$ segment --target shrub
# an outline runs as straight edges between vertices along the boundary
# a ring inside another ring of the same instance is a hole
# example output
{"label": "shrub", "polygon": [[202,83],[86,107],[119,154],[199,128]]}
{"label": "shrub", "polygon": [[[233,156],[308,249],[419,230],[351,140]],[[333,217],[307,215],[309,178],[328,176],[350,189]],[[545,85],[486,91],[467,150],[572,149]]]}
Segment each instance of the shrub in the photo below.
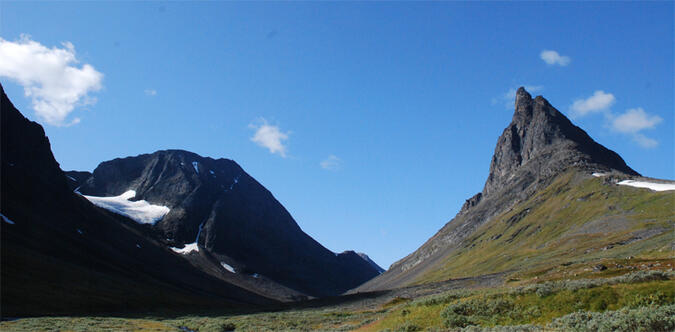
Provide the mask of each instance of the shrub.
{"label": "shrub", "polygon": [[447,327],[465,327],[471,325],[476,325],[477,323],[472,318],[467,316],[454,313],[447,313],[444,317],[445,319],[443,324]]}
{"label": "shrub", "polygon": [[539,288],[538,286],[535,292],[539,297],[544,297],[549,295],[553,293],[554,292],[554,288],[552,284],[546,283],[547,284],[542,284]]}
{"label": "shrub", "polygon": [[228,331],[235,331],[236,327],[237,326],[233,323],[230,322],[222,324],[221,329],[221,331],[225,332]]}
{"label": "shrub", "polygon": [[634,283],[659,280],[668,280],[675,276],[674,272],[652,271],[639,271],[628,274],[606,279],[586,279],[553,281],[512,288],[508,293],[512,295],[523,295],[531,293],[535,293],[541,297],[546,296],[561,290],[567,290],[574,291],[582,289],[596,288],[605,285],[613,285],[623,283]]}
{"label": "shrub", "polygon": [[592,312],[577,312],[556,319],[547,326],[551,328],[563,330],[611,332],[616,331],[646,331],[667,332],[675,330],[675,305],[642,307],[635,309],[624,308],[616,311],[609,311],[600,313]]}
{"label": "shrub", "polygon": [[418,326],[410,322],[407,322],[402,325],[398,327],[395,331],[396,332],[412,332],[421,331],[421,328]]}
{"label": "shrub", "polygon": [[635,308],[639,307],[655,305],[663,305],[668,303],[668,298],[662,291],[658,291],[654,293],[647,295],[639,295],[629,303],[629,307]]}
{"label": "shrub", "polygon": [[463,289],[459,290],[452,290],[439,295],[428,297],[413,301],[412,305],[421,306],[432,306],[434,305],[450,303],[458,299],[471,296],[474,292],[474,291]]}
{"label": "shrub", "polygon": [[487,327],[469,326],[460,330],[463,332],[538,332],[542,330],[541,326],[529,325],[516,325],[514,326],[503,326]]}
{"label": "shrub", "polygon": [[469,300],[448,305],[441,313],[441,316],[444,320],[445,327],[465,327],[469,325],[476,325],[481,320],[489,321],[501,316],[519,316],[521,310],[511,300],[498,298],[494,299],[482,298],[476,298]]}

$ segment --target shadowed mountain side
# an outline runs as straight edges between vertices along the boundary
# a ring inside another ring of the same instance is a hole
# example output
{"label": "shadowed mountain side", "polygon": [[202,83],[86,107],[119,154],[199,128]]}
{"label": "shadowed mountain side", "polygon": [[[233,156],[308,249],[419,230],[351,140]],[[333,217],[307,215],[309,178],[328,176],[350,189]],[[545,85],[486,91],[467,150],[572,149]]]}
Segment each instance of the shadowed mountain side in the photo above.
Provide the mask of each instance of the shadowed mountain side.
{"label": "shadowed mountain side", "polygon": [[49,141],[40,125],[25,118],[11,103],[0,85],[2,174],[1,178],[2,194],[1,253],[2,257],[1,304],[3,316],[17,316],[142,311],[162,309],[195,309],[216,306],[224,308],[254,308],[277,303],[272,300],[224,282],[200,271],[163,246],[121,223],[71,190],[50,149]]}
{"label": "shadowed mountain side", "polygon": [[[158,241],[164,242],[167,247],[181,247],[191,244],[200,247],[200,253],[207,252],[217,269],[222,261],[229,265],[239,274],[265,277],[293,290],[311,296],[332,296],[340,294],[378,275],[379,271],[371,264],[352,251],[336,254],[328,250],[301,230],[287,210],[275,199],[273,195],[232,160],[206,158],[190,152],[181,150],[167,150],[133,157],[121,158],[101,163],[85,182],[77,181],[78,173],[67,173],[74,179],[69,179],[81,194],[96,196],[117,196],[132,189],[137,193],[133,199],[145,200],[152,204],[167,206],[171,211],[152,227]],[[191,253],[185,257],[195,263],[196,255]]]}

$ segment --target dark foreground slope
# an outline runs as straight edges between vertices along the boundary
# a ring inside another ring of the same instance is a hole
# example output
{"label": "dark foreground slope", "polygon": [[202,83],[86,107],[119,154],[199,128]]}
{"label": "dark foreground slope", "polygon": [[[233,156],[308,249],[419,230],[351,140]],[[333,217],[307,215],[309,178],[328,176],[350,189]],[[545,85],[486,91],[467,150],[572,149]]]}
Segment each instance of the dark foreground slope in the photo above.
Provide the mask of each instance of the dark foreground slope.
{"label": "dark foreground slope", "polygon": [[[579,191],[578,186],[591,187],[599,182],[612,187],[620,197],[641,189],[618,187],[615,181],[640,175],[628,167],[619,155],[595,142],[581,129],[573,124],[541,96],[534,99],[521,87],[517,92],[514,115],[512,121],[499,138],[491,163],[489,176],[482,192],[467,200],[459,213],[420,248],[394,264],[383,274],[355,290],[364,291],[394,288],[422,282],[443,280],[452,277],[467,276],[506,271],[508,267],[516,270],[523,259],[546,261],[545,255],[552,250],[550,246],[564,239],[563,233],[572,231],[582,224],[594,222],[602,225],[604,218],[626,221],[615,229],[613,240],[622,241],[635,236],[630,232],[648,228],[649,214],[635,216],[634,205],[629,202],[623,205],[604,202],[590,213],[585,213],[586,201],[607,200],[609,188],[594,187],[596,191]],[[506,248],[515,247],[526,250],[522,245],[527,242],[528,258],[513,252],[507,255]],[[646,200],[667,200],[674,198],[671,193],[647,195]],[[663,233],[664,216],[660,216],[659,223],[655,235]],[[601,180],[590,175],[597,172],[609,174]],[[538,238],[542,243],[528,242]],[[478,250],[487,246],[492,250]],[[597,243],[583,245],[595,247]],[[480,262],[482,269],[475,268]],[[519,223],[522,219],[530,222]],[[581,192],[583,197],[575,197]],[[643,201],[636,199],[635,204]]]}
{"label": "dark foreground slope", "polygon": [[123,224],[70,190],[63,173],[52,155],[49,142],[41,126],[26,119],[11,103],[0,86],[1,126],[1,214],[1,315],[6,316],[135,311],[172,310],[194,310],[207,307],[230,308],[249,308],[272,304],[272,300],[229,284],[198,270],[174,253]]}
{"label": "dark foreground slope", "polygon": [[[289,213],[274,197],[271,193],[232,160],[208,158],[183,150],[165,150],[133,157],[121,158],[101,163],[85,181],[82,173],[69,172],[70,180],[81,194],[95,196],[117,196],[129,190],[137,191],[135,199],[142,199],[154,204],[170,207],[170,212],[150,228],[165,246],[181,248],[194,243],[199,249],[183,256],[196,265],[217,275],[229,278],[235,274],[244,278],[267,279],[303,294],[314,296],[331,296],[340,294],[363,283],[379,274],[375,266],[351,250],[336,255],[303,232]],[[234,271],[221,267],[220,262],[229,265]]]}

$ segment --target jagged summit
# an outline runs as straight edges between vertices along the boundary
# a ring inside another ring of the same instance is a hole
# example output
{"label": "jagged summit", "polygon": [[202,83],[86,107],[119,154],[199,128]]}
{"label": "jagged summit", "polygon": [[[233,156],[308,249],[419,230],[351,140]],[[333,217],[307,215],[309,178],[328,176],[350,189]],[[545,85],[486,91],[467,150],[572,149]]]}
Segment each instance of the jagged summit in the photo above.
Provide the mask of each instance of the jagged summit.
{"label": "jagged summit", "polygon": [[524,178],[532,180],[539,178],[553,176],[572,166],[607,171],[617,171],[632,175],[639,174],[629,167],[619,155],[594,141],[585,131],[571,123],[569,119],[555,108],[542,96],[533,97],[522,87],[516,91],[515,109],[511,124],[504,131],[498,141],[491,163],[489,175],[482,193],[483,196],[487,196]]}
{"label": "jagged summit", "polygon": [[520,87],[516,92],[516,97],[515,101],[516,109],[518,108],[518,104],[521,103],[529,103],[532,99],[531,95],[526,90],[524,87]]}

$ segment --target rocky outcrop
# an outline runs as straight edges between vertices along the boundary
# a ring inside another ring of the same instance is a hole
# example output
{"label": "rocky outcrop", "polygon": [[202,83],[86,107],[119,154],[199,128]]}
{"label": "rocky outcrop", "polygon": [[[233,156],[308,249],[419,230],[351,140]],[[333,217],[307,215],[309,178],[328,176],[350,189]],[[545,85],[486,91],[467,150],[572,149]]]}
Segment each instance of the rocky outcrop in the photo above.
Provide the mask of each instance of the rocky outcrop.
{"label": "rocky outcrop", "polygon": [[590,170],[616,171],[632,175],[639,174],[627,166],[619,155],[594,141],[585,131],[571,123],[571,121],[540,96],[533,98],[522,86],[516,92],[515,110],[511,124],[506,128],[498,140],[490,166],[490,172],[482,193],[486,197],[505,188],[511,187],[520,183],[526,186],[541,179],[549,178],[570,167],[586,168]]}
{"label": "rocky outcrop", "polygon": [[571,168],[592,172],[613,172],[617,174],[639,175],[628,166],[619,155],[594,141],[585,131],[571,123],[571,121],[540,96],[534,98],[522,87],[517,90],[513,118],[498,140],[491,162],[489,174],[482,192],[477,194],[466,201],[458,214],[415,252],[396,262],[383,274],[356,289],[356,291],[367,291],[394,288],[407,285],[426,272],[434,270],[443,259],[459,247],[463,241],[479,227],[495,216],[530,197],[538,190],[546,187],[558,175]]}

